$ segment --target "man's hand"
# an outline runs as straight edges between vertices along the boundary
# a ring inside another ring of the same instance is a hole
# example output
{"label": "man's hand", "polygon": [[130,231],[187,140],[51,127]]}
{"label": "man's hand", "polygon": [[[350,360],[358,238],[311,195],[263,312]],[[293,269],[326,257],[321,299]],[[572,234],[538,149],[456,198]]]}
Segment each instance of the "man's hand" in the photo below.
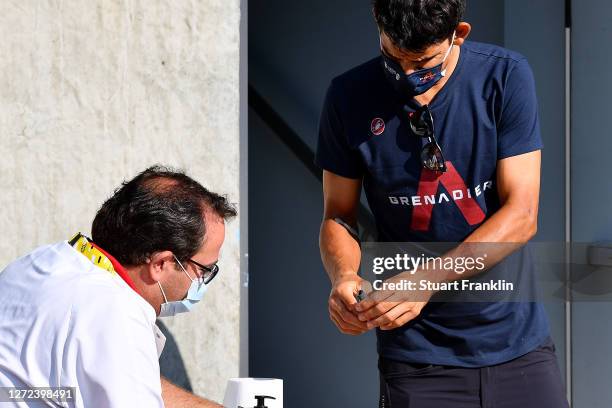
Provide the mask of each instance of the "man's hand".
{"label": "man's hand", "polygon": [[366,323],[359,320],[355,311],[355,307],[357,302],[354,296],[364,285],[365,281],[355,274],[341,277],[334,281],[328,302],[330,317],[341,332],[345,334],[358,335],[365,333],[368,329]]}
{"label": "man's hand", "polygon": [[[405,290],[382,290],[371,293],[366,299],[355,306],[360,321],[366,324],[367,329],[371,329],[377,327],[383,330],[391,330],[402,326],[417,317],[432,296],[433,292],[421,291],[415,293]],[[416,279],[408,273],[401,273],[385,281],[388,283],[394,283],[399,282],[404,279],[412,281]]]}

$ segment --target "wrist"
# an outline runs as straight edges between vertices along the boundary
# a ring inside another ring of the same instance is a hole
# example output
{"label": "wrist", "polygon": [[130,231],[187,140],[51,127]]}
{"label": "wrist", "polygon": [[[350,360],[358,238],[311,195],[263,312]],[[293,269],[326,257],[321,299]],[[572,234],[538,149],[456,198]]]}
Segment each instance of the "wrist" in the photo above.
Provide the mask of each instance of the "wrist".
{"label": "wrist", "polygon": [[331,277],[331,282],[332,286],[334,286],[341,282],[358,280],[362,280],[361,279],[356,271],[352,271],[348,270],[346,271],[341,271],[334,273]]}

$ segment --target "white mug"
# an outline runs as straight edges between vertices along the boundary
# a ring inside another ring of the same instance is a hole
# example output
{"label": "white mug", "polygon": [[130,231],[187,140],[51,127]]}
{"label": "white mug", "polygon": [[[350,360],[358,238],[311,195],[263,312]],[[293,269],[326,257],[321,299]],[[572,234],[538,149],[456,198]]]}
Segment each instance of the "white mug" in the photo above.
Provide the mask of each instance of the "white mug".
{"label": "white mug", "polygon": [[276,399],[265,399],[265,405],[269,408],[283,408],[283,380],[270,378],[231,378],[227,384],[223,405],[226,408],[235,408],[239,407],[248,408],[252,408],[256,406],[256,401],[255,396],[269,396]]}

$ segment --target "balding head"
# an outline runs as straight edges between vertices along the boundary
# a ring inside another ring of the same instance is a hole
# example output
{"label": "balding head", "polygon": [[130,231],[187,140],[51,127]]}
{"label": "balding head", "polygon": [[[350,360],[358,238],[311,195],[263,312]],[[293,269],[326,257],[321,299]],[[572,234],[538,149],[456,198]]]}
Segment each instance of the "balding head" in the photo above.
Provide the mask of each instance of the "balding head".
{"label": "balding head", "polygon": [[92,230],[93,241],[109,252],[123,265],[137,265],[145,263],[151,253],[161,251],[171,251],[180,261],[189,259],[200,249],[206,236],[207,228],[205,213],[222,220],[235,217],[236,211],[226,198],[208,190],[182,172],[159,166],[154,166],[143,171],[130,181],[124,182],[102,206],[93,221]]}

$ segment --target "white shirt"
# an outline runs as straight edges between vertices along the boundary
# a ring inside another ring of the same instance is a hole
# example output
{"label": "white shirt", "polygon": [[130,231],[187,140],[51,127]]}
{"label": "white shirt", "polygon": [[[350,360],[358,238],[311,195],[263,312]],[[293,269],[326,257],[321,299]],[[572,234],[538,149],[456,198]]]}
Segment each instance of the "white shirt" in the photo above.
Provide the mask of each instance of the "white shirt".
{"label": "white shirt", "polygon": [[28,407],[162,407],[160,376],[154,309],[119,277],[96,266],[66,242],[42,247],[11,263],[0,275],[0,387],[78,387],[73,403],[16,402],[13,406]]}

